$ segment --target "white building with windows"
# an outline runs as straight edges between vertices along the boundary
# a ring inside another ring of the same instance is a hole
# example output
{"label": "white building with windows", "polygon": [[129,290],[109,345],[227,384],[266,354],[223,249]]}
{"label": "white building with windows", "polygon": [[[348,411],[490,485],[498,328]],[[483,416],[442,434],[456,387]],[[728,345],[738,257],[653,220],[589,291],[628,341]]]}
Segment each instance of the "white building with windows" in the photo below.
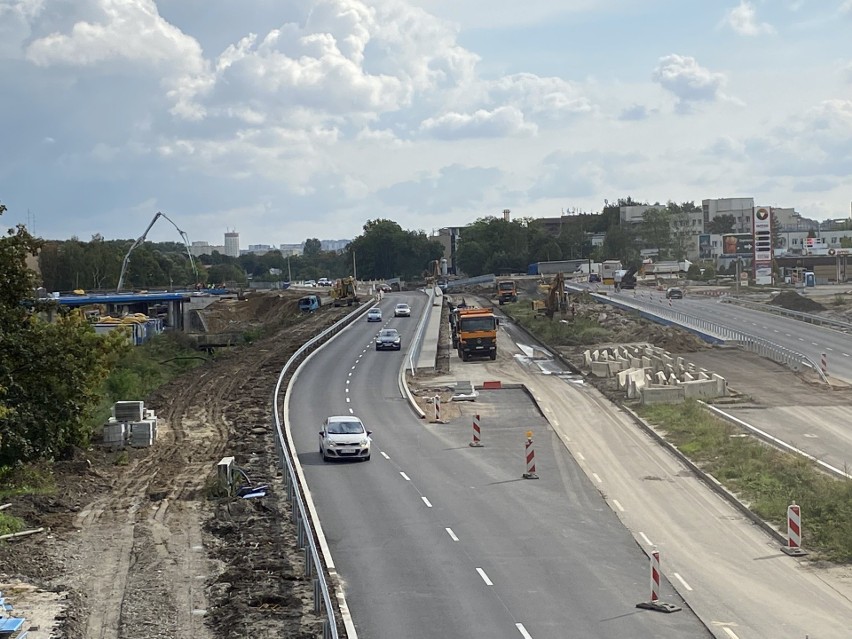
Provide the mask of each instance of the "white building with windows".
{"label": "white building with windows", "polygon": [[752,232],[752,217],[754,206],[754,197],[747,198],[732,198],[706,199],[702,200],[703,222],[705,226],[712,220],[723,215],[733,215],[735,222],[734,233],[747,233]]}
{"label": "white building with windows", "polygon": [[224,239],[225,255],[236,258],[240,256],[239,239],[239,233],[234,231],[230,232],[225,232]]}

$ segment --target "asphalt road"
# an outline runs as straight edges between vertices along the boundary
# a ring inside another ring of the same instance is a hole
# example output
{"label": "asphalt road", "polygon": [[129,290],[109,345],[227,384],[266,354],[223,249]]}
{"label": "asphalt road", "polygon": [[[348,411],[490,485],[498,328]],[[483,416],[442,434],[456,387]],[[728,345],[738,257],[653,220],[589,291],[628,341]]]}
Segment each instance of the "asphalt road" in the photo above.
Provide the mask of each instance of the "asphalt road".
{"label": "asphalt road", "polygon": [[[709,633],[688,608],[670,615],[634,608],[650,596],[648,558],[549,425],[522,391],[497,391],[477,402],[477,408],[488,421],[488,439],[484,448],[470,448],[470,419],[448,424],[429,424],[416,418],[397,392],[397,376],[407,341],[402,352],[375,352],[371,342],[380,325],[361,320],[311,357],[295,379],[290,399],[290,426],[297,451],[338,572],[344,580],[349,607],[360,639],[454,637],[542,639],[572,637],[710,637]],[[323,463],[318,452],[318,433],[324,416],[351,412],[361,417],[373,432],[372,461]],[[381,303],[388,325],[400,328],[404,341],[412,338],[426,298],[417,294],[388,295]],[[533,430],[537,463],[549,471],[538,480],[523,480],[525,432]],[[392,306],[400,300],[412,304],[412,319],[392,319]],[[681,604],[677,594],[665,580],[661,588],[664,601]]]}
{"label": "asphalt road", "polygon": [[768,313],[741,307],[735,304],[722,302],[717,298],[708,298],[696,295],[670,301],[662,298],[662,294],[655,292],[649,299],[647,290],[635,296],[630,292],[614,294],[614,298],[636,303],[644,308],[672,308],[708,321],[766,339],[774,343],[805,355],[818,365],[823,353],[827,355],[829,375],[852,385],[852,336],[827,328]]}

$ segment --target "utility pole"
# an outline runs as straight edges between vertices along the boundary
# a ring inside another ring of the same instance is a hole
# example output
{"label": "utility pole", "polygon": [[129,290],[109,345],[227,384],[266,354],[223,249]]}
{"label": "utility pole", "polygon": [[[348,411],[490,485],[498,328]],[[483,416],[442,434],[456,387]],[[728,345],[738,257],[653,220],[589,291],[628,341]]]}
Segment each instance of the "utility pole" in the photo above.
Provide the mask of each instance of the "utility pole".
{"label": "utility pole", "polygon": [[736,292],[735,296],[739,298],[740,288],[740,260],[738,256],[736,259],[736,277],[735,281],[736,285]]}
{"label": "utility pole", "polygon": [[288,276],[288,282],[292,282],[291,270],[290,265],[290,255],[287,256]]}
{"label": "utility pole", "polygon": [[356,264],[355,251],[353,248],[353,280],[357,281],[357,271]]}

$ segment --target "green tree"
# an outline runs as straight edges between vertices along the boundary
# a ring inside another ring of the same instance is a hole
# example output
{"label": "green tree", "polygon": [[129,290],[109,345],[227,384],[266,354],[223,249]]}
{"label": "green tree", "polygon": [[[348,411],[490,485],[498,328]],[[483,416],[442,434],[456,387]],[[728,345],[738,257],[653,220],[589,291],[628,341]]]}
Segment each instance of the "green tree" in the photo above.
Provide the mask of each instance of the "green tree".
{"label": "green tree", "polygon": [[644,248],[656,250],[660,258],[664,259],[668,257],[672,247],[672,240],[671,213],[667,208],[659,207],[653,207],[646,210],[643,216],[643,221],[640,226],[639,232]]}
{"label": "green tree", "polygon": [[[25,265],[28,255],[37,255],[44,242],[31,236],[23,225],[19,225],[0,240],[0,338],[0,465],[40,458],[55,458],[61,456],[72,446],[85,444],[88,437],[88,421],[99,402],[99,390],[111,364],[123,348],[120,334],[99,337],[79,314],[62,314],[54,324],[43,321],[37,314],[53,303],[36,297],[37,275]],[[0,203],[0,216],[7,209]]]}
{"label": "green tree", "polygon": [[723,234],[732,232],[735,228],[736,220],[732,214],[723,214],[714,218],[705,224],[705,232],[713,234]]}
{"label": "green tree", "polygon": [[321,241],[316,238],[310,238],[305,241],[303,250],[303,254],[307,257],[311,257],[319,255],[321,251]]}

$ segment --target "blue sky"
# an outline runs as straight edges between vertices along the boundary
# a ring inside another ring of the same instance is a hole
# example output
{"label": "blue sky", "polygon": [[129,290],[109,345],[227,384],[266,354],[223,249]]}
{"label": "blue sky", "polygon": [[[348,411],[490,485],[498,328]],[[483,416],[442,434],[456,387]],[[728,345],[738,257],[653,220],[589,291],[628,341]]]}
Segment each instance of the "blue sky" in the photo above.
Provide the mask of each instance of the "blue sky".
{"label": "blue sky", "polygon": [[[0,72],[4,80],[0,199],[10,210],[1,218],[5,226],[29,222],[37,235],[47,238],[137,238],[159,209],[196,240],[221,243],[225,230],[237,229],[243,246],[355,237],[368,219],[389,218],[412,230],[464,224],[509,208],[516,217],[554,216],[564,210],[599,211],[604,201],[626,196],[653,201],[753,196],[757,204],[790,207],[815,219],[849,217],[852,187],[852,0],[414,0],[0,0]],[[151,240],[179,240],[173,228],[162,222],[148,235]]]}

